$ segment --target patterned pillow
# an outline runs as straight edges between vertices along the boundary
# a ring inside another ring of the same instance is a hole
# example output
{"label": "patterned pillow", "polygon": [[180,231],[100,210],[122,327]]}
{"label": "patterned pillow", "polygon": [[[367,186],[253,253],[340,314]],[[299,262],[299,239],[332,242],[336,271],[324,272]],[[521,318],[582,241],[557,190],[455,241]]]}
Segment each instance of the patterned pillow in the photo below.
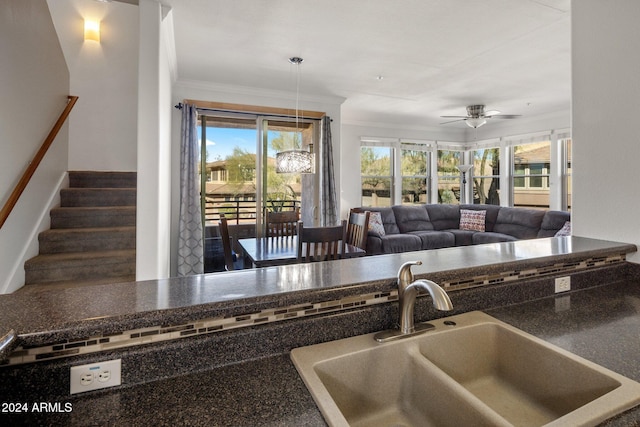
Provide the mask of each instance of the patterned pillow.
{"label": "patterned pillow", "polygon": [[385,235],[385,232],[380,212],[368,211],[370,212],[369,219],[369,223],[368,232],[377,235],[381,237]]}
{"label": "patterned pillow", "polygon": [[570,221],[566,221],[562,228],[553,236],[557,237],[566,236],[571,236],[571,225]]}
{"label": "patterned pillow", "polygon": [[460,209],[460,221],[459,230],[466,230],[484,232],[485,230],[485,224],[486,210],[474,210]]}

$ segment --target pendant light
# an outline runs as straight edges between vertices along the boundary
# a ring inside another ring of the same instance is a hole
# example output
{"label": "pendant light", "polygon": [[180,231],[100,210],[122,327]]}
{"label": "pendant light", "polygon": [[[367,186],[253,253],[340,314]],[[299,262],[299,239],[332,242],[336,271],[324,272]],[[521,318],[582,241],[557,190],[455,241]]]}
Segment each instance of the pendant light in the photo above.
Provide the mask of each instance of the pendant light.
{"label": "pendant light", "polygon": [[[295,147],[293,149],[276,153],[276,173],[315,173],[315,156],[312,152]],[[299,111],[298,107],[299,103],[300,66],[304,59],[299,57],[292,57],[288,59],[290,63],[295,65],[297,77],[296,84],[296,105],[295,110],[296,128],[294,138],[295,142],[301,141],[299,127]],[[312,149],[312,145],[310,145],[310,150]]]}

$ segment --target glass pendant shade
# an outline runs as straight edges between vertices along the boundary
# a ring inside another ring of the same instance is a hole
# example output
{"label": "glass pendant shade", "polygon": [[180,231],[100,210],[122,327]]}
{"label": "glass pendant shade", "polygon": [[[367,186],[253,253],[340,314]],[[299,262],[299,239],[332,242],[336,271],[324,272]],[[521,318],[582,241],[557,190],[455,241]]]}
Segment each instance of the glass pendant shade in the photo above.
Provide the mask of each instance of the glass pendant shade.
{"label": "glass pendant shade", "polygon": [[276,155],[276,173],[315,173],[315,154],[304,150],[288,150],[286,151],[278,152]]}

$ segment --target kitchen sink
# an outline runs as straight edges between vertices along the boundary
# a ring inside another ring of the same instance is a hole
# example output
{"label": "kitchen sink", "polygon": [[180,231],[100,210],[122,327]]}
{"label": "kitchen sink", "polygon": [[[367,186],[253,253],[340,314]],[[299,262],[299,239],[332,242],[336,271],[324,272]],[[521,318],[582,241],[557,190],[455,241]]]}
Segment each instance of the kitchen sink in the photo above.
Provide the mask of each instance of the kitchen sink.
{"label": "kitchen sink", "polygon": [[430,322],[435,328],[423,334],[385,343],[377,343],[371,334],[294,349],[291,358],[328,423],[333,426],[515,426],[594,425],[640,403],[640,384],[537,338],[481,312],[471,312]]}

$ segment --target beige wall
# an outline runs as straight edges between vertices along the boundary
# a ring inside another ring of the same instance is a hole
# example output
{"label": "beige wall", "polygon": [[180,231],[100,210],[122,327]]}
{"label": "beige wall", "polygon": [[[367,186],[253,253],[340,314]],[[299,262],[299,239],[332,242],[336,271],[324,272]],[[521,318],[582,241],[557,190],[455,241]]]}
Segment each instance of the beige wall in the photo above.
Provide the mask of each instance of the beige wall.
{"label": "beige wall", "polygon": [[[69,93],[69,74],[46,3],[40,0],[0,1],[0,88],[3,98],[0,107],[0,202],[3,206],[10,193],[67,103]],[[52,146],[14,210],[0,231],[0,293],[11,292],[24,284],[24,261],[37,254],[37,231],[48,227],[50,205],[55,204],[58,196],[58,189],[66,177],[68,150],[68,127],[65,126]]]}
{"label": "beige wall", "polygon": [[[91,0],[47,0],[55,27],[70,71],[70,88],[73,95],[79,96],[77,107],[70,119],[69,142],[69,170],[99,170],[136,171],[137,141],[138,50],[139,7],[119,2],[102,3]],[[84,41],[83,34],[84,19],[101,20],[101,42]]]}

